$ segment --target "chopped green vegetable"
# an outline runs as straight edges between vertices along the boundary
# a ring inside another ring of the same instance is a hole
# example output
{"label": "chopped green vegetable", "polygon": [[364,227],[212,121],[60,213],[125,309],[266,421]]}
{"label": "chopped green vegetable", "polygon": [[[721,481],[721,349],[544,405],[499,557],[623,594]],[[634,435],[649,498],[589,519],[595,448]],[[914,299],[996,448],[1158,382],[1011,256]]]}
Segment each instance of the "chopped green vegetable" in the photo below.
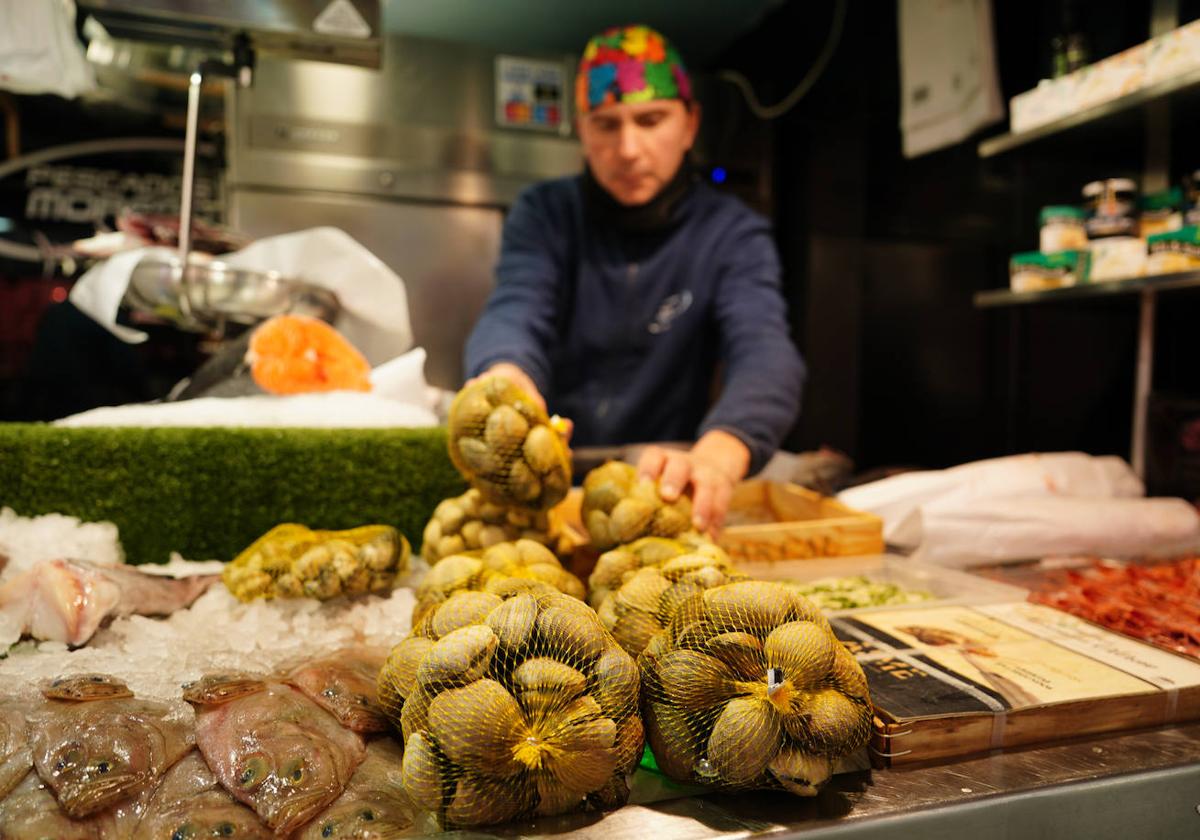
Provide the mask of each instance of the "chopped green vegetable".
{"label": "chopped green vegetable", "polygon": [[930,592],[922,590],[908,590],[894,583],[873,581],[864,575],[840,578],[827,578],[806,582],[790,581],[799,592],[825,610],[859,609],[868,607],[910,604],[932,600],[936,597]]}

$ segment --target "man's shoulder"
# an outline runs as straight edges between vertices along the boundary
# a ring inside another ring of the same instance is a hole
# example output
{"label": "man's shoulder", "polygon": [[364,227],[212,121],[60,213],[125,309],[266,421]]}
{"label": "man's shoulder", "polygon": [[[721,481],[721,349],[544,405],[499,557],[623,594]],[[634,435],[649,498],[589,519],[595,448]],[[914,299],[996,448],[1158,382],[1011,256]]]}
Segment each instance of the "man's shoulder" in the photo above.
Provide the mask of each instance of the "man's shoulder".
{"label": "man's shoulder", "polygon": [[712,226],[723,231],[742,233],[750,233],[770,230],[770,222],[763,215],[750,207],[737,197],[715,189],[703,181],[699,181],[694,185],[693,198],[697,222],[706,227]]}

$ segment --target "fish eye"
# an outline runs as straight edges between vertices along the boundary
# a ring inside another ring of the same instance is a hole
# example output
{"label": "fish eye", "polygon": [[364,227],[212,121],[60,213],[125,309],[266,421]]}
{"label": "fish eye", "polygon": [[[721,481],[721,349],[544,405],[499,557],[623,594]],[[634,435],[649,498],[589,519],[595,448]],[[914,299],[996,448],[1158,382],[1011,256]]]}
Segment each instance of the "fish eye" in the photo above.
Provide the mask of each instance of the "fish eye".
{"label": "fish eye", "polygon": [[238,785],[244,788],[252,788],[261,783],[268,771],[268,765],[266,759],[260,755],[253,755],[244,764],[238,777]]}
{"label": "fish eye", "polygon": [[82,748],[77,745],[71,745],[60,753],[54,764],[54,768],[55,772],[62,772],[68,768],[76,766],[84,762],[86,756]]}
{"label": "fish eye", "polygon": [[235,826],[229,822],[223,822],[216,826],[215,829],[218,834],[222,836],[232,836],[235,832]]}
{"label": "fish eye", "polygon": [[335,823],[331,821],[324,824],[322,828],[321,835],[323,837],[332,837],[335,829]]}
{"label": "fish eye", "polygon": [[196,836],[195,831],[195,827],[191,822],[180,824],[171,835],[171,840],[191,840]]}
{"label": "fish eye", "polygon": [[296,784],[302,783],[306,776],[305,766],[303,760],[297,759],[284,767],[283,777],[290,782]]}
{"label": "fish eye", "polygon": [[360,814],[361,819],[365,821],[374,821],[375,817],[373,810],[369,809],[364,809]]}
{"label": "fish eye", "polygon": [[94,768],[99,774],[105,774],[109,772],[111,768],[111,763],[107,760],[101,760],[95,763]]}

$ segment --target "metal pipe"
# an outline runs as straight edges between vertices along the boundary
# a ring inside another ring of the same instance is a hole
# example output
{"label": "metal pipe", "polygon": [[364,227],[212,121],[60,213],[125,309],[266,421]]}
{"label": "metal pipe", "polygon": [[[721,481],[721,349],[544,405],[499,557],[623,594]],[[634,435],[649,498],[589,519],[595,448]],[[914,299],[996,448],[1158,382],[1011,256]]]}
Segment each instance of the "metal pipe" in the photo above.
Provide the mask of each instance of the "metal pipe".
{"label": "metal pipe", "polygon": [[1148,404],[1153,381],[1155,330],[1156,292],[1151,289],[1145,289],[1141,292],[1138,334],[1131,455],[1132,467],[1138,477],[1144,480],[1146,476],[1146,453]]}
{"label": "metal pipe", "polygon": [[189,81],[181,194],[179,241],[180,271],[179,297],[181,313],[188,322],[192,319],[191,304],[191,285],[188,271],[192,237],[191,233],[193,210],[193,199],[198,128],[198,114],[203,74],[198,69],[191,74]]}

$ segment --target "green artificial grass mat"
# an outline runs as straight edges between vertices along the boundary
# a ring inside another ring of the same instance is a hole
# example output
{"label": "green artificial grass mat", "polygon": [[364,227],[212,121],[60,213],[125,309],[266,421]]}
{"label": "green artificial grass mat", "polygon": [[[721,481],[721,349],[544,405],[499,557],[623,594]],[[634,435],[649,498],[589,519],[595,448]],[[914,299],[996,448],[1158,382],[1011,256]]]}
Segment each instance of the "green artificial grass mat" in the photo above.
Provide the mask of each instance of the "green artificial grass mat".
{"label": "green artificial grass mat", "polygon": [[427,429],[66,428],[39,424],[0,424],[0,502],[24,517],[56,512],[91,521],[115,522],[129,563],[162,563],[173,550],[192,560],[231,559],[257,537],[281,522],[294,522],[320,529],[342,529],[367,524],[389,524],[398,528],[418,550],[423,527],[440,499],[463,493],[467,485],[448,461],[445,428]]}

